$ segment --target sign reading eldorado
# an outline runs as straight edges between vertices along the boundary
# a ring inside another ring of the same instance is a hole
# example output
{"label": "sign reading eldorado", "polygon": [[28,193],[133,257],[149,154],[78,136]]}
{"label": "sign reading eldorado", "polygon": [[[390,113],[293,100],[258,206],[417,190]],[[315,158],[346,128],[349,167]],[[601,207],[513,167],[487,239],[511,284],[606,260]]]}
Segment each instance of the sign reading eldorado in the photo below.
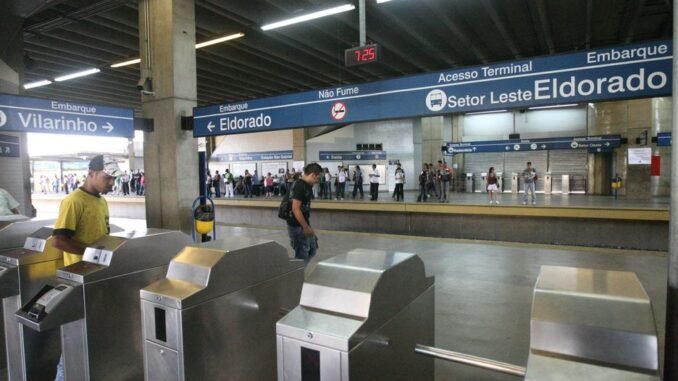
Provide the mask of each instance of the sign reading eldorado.
{"label": "sign reading eldorado", "polygon": [[[661,96],[670,95],[672,86],[671,65],[672,42],[667,40],[587,51],[416,75],[382,81],[342,86],[286,95],[225,104],[194,108],[194,137],[265,131],[294,128],[444,114],[583,102]],[[341,104],[341,118],[337,118],[337,104]]]}

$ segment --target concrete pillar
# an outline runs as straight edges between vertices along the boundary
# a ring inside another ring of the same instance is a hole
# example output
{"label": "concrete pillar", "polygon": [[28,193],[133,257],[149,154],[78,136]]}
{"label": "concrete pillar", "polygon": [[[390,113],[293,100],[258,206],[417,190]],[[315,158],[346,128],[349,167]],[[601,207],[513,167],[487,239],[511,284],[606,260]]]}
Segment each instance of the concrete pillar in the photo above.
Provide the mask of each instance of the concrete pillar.
{"label": "concrete pillar", "polygon": [[293,152],[293,161],[304,161],[305,165],[308,164],[306,157],[306,136],[307,136],[305,128],[301,128],[292,130]]}
{"label": "concrete pillar", "polygon": [[[0,93],[17,94],[22,93],[23,73],[23,36],[22,27],[24,19],[14,14],[12,7],[7,7],[4,12],[0,13],[0,33],[3,37],[0,42]],[[21,156],[17,158],[0,157],[0,187],[6,189],[17,201],[21,203],[20,210],[23,215],[31,216],[32,206],[30,186],[30,164],[26,134],[6,132],[0,130],[0,134],[15,136],[19,138]]]}
{"label": "concrete pillar", "polygon": [[437,161],[442,159],[441,147],[451,138],[451,132],[449,132],[450,137],[445,135],[445,121],[443,116],[435,116],[433,117],[429,117],[421,118],[422,155],[422,161],[428,163],[437,163]]}
{"label": "concrete pillar", "polygon": [[178,229],[188,233],[192,230],[192,220],[191,205],[194,199],[199,196],[198,159],[197,142],[192,136],[192,132],[181,130],[181,115],[192,115],[192,109],[197,103],[195,36],[195,9],[194,0],[167,0],[161,1],[139,0],[141,77],[151,79],[153,95],[142,95],[143,117],[154,119],[154,131],[144,135],[144,160],[146,179],[146,213],[148,227]]}

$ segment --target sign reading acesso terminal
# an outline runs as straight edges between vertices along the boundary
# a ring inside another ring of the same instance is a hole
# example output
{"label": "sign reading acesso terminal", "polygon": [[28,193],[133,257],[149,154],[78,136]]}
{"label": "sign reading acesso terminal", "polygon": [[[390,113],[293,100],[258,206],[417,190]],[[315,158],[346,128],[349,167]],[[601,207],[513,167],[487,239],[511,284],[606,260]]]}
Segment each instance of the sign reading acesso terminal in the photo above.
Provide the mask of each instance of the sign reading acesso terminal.
{"label": "sign reading acesso terminal", "polygon": [[[631,45],[603,48],[587,51],[423,74],[382,81],[329,88],[293,94],[204,107],[194,108],[194,136],[208,136],[369,121],[465,112],[488,111],[507,108],[520,108],[546,105],[660,96],[670,95],[672,86],[671,67],[672,42],[668,40]],[[332,108],[339,101],[344,112],[340,121],[332,117]]]}

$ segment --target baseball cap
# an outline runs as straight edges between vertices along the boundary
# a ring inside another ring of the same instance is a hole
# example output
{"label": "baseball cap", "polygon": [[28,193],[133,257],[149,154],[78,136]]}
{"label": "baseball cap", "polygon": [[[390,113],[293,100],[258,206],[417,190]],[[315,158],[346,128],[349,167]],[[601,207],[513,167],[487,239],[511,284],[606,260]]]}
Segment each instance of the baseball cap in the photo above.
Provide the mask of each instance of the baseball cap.
{"label": "baseball cap", "polygon": [[97,155],[90,160],[89,166],[89,170],[98,171],[102,171],[108,175],[114,177],[120,176],[122,173],[118,165],[116,160],[111,157],[107,155]]}

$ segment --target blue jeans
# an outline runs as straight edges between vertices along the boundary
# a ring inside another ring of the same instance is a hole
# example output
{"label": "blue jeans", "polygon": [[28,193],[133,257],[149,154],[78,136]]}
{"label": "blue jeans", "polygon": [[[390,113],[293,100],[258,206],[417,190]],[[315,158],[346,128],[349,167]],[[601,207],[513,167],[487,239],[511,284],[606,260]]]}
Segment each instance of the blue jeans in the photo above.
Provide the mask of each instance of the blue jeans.
{"label": "blue jeans", "polygon": [[523,202],[527,204],[528,198],[528,193],[531,193],[531,199],[533,204],[535,201],[535,184],[536,183],[533,182],[529,183],[525,183],[524,186],[524,197]]}
{"label": "blue jeans", "polygon": [[55,379],[55,381],[64,381],[64,359],[63,354],[61,354],[59,364],[58,362],[57,369]]}
{"label": "blue jeans", "polygon": [[303,227],[292,226],[288,225],[288,234],[290,239],[290,243],[295,252],[295,259],[303,259],[306,264],[315,256],[318,246],[316,236],[306,236],[303,231]]}

